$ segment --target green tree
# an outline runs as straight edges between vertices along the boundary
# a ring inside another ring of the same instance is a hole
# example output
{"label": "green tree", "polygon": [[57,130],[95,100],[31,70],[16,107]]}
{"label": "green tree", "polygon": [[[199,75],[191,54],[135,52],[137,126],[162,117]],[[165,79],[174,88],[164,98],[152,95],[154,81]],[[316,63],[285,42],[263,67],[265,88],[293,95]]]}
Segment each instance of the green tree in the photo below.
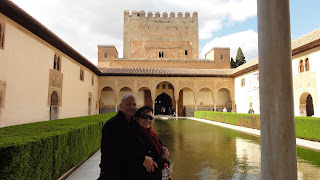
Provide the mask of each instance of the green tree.
{"label": "green tree", "polygon": [[236,61],[236,65],[237,67],[245,63],[246,63],[245,57],[243,53],[241,48],[239,47],[237,51]]}
{"label": "green tree", "polygon": [[230,67],[231,68],[236,68],[237,67],[236,63],[232,57],[231,56]]}

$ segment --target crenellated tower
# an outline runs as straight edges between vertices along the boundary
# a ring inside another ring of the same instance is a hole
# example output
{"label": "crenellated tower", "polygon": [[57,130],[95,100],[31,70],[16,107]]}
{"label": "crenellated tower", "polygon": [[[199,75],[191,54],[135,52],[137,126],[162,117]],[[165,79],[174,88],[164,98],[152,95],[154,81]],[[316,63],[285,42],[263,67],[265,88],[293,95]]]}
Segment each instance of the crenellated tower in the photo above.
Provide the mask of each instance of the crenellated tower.
{"label": "crenellated tower", "polygon": [[198,13],[194,11],[191,18],[189,11],[183,15],[180,11],[176,16],[174,12],[168,13],[166,12],[162,13],[162,17],[158,11],[153,16],[152,12],[145,13],[144,11],[132,11],[131,15],[127,9],[124,13],[124,32],[123,36],[124,38],[123,57],[126,59],[134,58],[135,59],[159,59],[163,58],[170,59],[199,59]]}

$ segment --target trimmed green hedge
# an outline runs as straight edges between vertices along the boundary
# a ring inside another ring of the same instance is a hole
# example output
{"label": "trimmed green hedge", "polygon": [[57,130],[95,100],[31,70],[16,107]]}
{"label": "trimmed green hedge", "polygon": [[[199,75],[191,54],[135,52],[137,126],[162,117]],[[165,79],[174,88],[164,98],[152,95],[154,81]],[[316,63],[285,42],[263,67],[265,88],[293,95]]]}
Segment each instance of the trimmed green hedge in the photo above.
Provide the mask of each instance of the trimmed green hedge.
{"label": "trimmed green hedge", "polygon": [[[250,114],[234,113],[224,112],[204,111],[195,111],[194,113],[194,117],[205,119],[212,120],[224,123],[251,128],[258,129],[260,129],[260,115],[256,114]],[[295,125],[296,137],[309,140],[320,141],[320,133],[318,132],[320,128],[320,118],[308,117],[295,117]]]}
{"label": "trimmed green hedge", "polygon": [[308,117],[295,117],[295,123],[296,137],[297,137],[310,140],[320,141],[320,132],[319,134],[320,126],[320,118]]}
{"label": "trimmed green hedge", "polygon": [[21,179],[40,180],[44,179],[49,180],[57,179],[67,171],[95,152],[100,148],[101,138],[101,130],[105,122],[117,113],[106,114],[89,116],[40,122],[0,128],[0,179],[3,180]]}
{"label": "trimmed green hedge", "polygon": [[256,129],[260,129],[260,120],[259,122],[260,116],[256,114],[250,114],[252,115],[247,114],[237,113],[224,112],[204,111],[195,111],[194,113],[194,117],[205,119],[212,120],[224,123],[240,126]]}

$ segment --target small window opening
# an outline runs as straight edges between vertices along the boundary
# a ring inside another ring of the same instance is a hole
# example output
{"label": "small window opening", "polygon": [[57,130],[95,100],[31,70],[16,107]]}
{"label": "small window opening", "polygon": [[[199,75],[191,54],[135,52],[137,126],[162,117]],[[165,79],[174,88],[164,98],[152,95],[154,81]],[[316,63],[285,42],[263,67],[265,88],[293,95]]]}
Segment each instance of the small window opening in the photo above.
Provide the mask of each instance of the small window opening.
{"label": "small window opening", "polygon": [[185,55],[188,55],[188,51],[186,49],[185,51]]}
{"label": "small window opening", "polygon": [[305,71],[309,71],[309,62],[308,57],[305,61]]}
{"label": "small window opening", "polygon": [[299,71],[300,73],[304,72],[303,60],[300,60],[299,67]]}
{"label": "small window opening", "polygon": [[164,52],[159,52],[159,58],[163,58],[164,56]]}
{"label": "small window opening", "polygon": [[4,25],[0,23],[0,48],[4,48]]}
{"label": "small window opening", "polygon": [[60,71],[60,57],[58,57],[57,60],[57,70]]}
{"label": "small window opening", "polygon": [[56,55],[54,58],[54,65],[53,69],[56,69],[57,67]]}
{"label": "small window opening", "polygon": [[224,58],[224,56],[222,55],[220,55],[220,60],[223,60]]}
{"label": "small window opening", "polygon": [[80,80],[83,81],[84,81],[84,72],[81,68],[80,70]]}
{"label": "small window opening", "polygon": [[162,84],[162,89],[166,89],[166,85],[164,84]]}
{"label": "small window opening", "polygon": [[245,78],[242,78],[241,81],[241,87],[244,87],[245,85]]}
{"label": "small window opening", "polygon": [[104,53],[104,58],[108,58],[107,52]]}

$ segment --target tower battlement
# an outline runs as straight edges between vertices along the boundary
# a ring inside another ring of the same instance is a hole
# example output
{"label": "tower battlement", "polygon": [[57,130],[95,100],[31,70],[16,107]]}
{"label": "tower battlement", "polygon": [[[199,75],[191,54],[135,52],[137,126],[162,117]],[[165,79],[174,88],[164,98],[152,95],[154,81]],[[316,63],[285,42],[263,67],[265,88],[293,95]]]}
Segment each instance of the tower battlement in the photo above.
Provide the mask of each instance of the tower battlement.
{"label": "tower battlement", "polygon": [[151,12],[145,13],[145,11],[133,11],[130,13],[127,9],[124,13],[124,51],[123,58],[146,58],[157,59],[161,58],[182,59],[198,59],[199,44],[198,41],[198,13],[193,11],[192,17],[189,12],[184,13],[180,12],[176,13],[172,12],[163,12],[161,15],[160,12]]}
{"label": "tower battlement", "polygon": [[131,13],[127,10],[125,10],[124,13],[124,17],[135,18],[187,18],[185,19],[192,18],[198,18],[198,14],[197,12],[193,12],[191,17],[189,12],[185,12],[184,17],[182,12],[178,12],[177,15],[173,12],[167,13],[168,12],[163,12],[161,16],[160,12],[155,12],[155,14],[152,13],[154,12],[148,12],[146,15],[145,11],[142,10],[138,12],[139,11],[133,10]]}

